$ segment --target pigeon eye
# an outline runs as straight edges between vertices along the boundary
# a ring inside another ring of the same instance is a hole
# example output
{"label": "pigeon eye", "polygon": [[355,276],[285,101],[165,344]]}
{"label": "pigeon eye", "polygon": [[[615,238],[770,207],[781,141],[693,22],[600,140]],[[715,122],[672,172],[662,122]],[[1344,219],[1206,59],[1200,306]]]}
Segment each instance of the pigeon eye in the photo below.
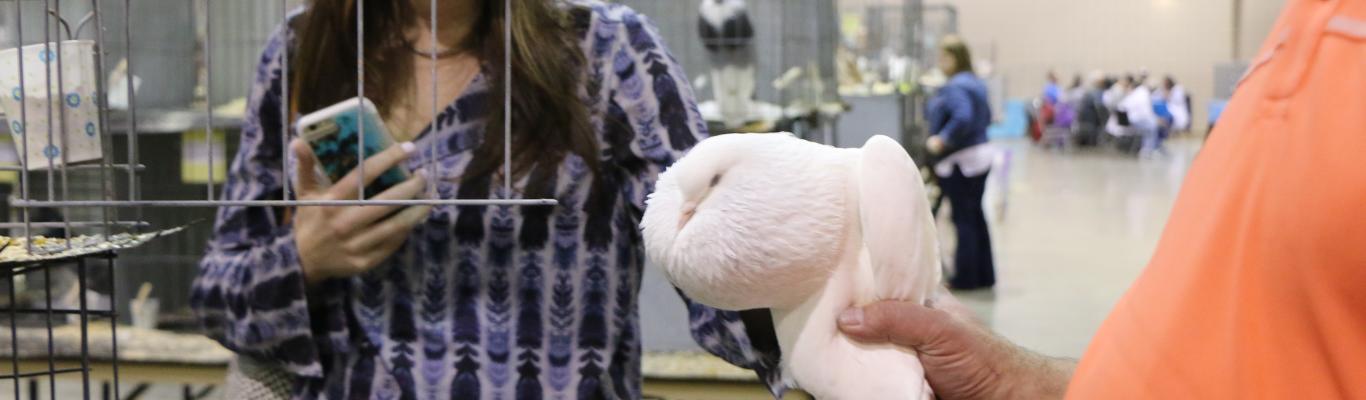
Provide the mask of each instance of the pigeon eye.
{"label": "pigeon eye", "polygon": [[721,180],[722,176],[721,174],[717,174],[715,175],[714,175],[710,182],[709,187],[713,187],[713,188],[718,185],[720,180]]}

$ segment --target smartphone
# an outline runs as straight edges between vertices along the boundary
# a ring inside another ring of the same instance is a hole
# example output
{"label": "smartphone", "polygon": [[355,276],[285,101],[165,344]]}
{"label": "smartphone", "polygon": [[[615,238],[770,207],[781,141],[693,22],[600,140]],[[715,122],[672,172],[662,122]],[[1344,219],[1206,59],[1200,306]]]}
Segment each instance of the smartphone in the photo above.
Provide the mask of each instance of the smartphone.
{"label": "smartphone", "polygon": [[[296,123],[296,130],[310,146],[319,162],[318,168],[329,184],[335,183],[357,168],[361,160],[379,153],[394,145],[395,141],[387,130],[374,104],[368,99],[357,99],[353,98],[304,116]],[[371,198],[409,178],[407,170],[400,165],[392,168],[382,174],[364,189],[366,198]],[[363,139],[361,133],[362,125],[364,129]]]}

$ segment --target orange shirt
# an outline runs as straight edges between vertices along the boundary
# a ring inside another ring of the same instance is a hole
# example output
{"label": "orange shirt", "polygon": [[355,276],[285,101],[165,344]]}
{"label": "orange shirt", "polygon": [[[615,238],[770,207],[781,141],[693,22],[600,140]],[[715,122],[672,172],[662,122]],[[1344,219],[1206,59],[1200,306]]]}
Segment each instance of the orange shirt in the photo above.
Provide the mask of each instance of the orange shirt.
{"label": "orange shirt", "polygon": [[1366,399],[1366,0],[1290,0],[1273,33],[1192,168],[1149,267],[1124,296],[1100,329],[1078,367],[1068,392],[1068,399]]}

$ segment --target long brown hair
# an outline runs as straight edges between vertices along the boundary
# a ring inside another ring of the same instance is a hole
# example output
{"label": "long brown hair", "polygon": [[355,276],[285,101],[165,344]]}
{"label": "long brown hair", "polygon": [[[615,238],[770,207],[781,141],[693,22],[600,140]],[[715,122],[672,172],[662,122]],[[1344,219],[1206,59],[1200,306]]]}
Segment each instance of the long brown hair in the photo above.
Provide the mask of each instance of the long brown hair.
{"label": "long brown hair", "polygon": [[[577,40],[580,33],[571,14],[579,10],[558,4],[558,0],[514,0],[511,20],[513,33],[512,76],[513,176],[523,176],[538,162],[559,163],[569,152],[580,156],[596,172],[600,149],[589,122],[589,112],[578,96],[583,79],[584,56]],[[298,36],[292,61],[291,114],[302,115],[356,96],[356,0],[311,0],[309,10],[294,22]],[[419,16],[409,0],[372,0],[364,2],[365,94],[387,116],[411,84],[413,56],[404,42],[403,31]],[[504,6],[502,0],[476,0],[478,17],[467,46],[480,57],[490,89],[484,105],[488,111],[486,134],[464,174],[465,179],[491,174],[503,165],[504,81]]]}
{"label": "long brown hair", "polygon": [[949,76],[964,72],[974,73],[974,68],[971,55],[967,45],[960,37],[953,35],[946,35],[941,40],[940,49],[945,53],[952,57],[955,62],[955,70],[948,74]]}

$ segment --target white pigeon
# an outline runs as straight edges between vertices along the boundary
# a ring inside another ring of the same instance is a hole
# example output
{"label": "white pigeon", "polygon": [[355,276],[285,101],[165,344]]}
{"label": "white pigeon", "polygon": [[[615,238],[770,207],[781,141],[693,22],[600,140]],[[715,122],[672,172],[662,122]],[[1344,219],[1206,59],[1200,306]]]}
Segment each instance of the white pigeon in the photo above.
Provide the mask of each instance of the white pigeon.
{"label": "white pigeon", "polygon": [[725,124],[733,128],[741,126],[754,116],[752,101],[757,88],[756,67],[756,49],[754,44],[755,32],[748,16],[745,0],[702,0],[699,9],[698,29],[703,45],[707,50],[712,66],[711,70],[713,95]]}
{"label": "white pigeon", "polygon": [[934,399],[921,365],[913,350],[889,345],[869,345],[856,342],[839,332],[836,322],[841,310],[882,300],[925,301],[941,280],[936,234],[920,172],[900,144],[884,136],[874,136],[860,149],[839,149],[780,134],[727,134],[706,139],[659,177],[642,222],[647,255],[680,290],[700,303],[726,310],[770,309],[782,355],[781,366],[788,381],[822,399]]}

